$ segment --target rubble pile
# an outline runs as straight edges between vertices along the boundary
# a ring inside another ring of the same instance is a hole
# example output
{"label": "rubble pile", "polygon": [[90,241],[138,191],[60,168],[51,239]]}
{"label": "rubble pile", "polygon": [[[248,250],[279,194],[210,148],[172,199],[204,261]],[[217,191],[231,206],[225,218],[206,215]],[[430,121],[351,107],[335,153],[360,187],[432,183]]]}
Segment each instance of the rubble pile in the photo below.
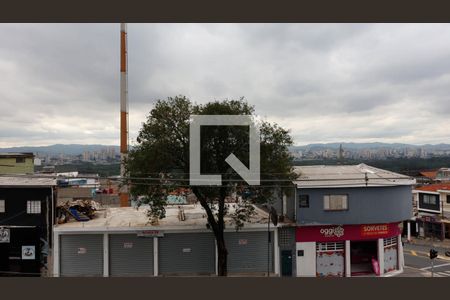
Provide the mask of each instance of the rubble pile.
{"label": "rubble pile", "polygon": [[72,218],[78,221],[87,221],[94,218],[96,213],[100,208],[100,204],[93,200],[81,199],[77,199],[79,200],[68,201],[63,204],[57,206],[57,220],[59,224],[65,223]]}

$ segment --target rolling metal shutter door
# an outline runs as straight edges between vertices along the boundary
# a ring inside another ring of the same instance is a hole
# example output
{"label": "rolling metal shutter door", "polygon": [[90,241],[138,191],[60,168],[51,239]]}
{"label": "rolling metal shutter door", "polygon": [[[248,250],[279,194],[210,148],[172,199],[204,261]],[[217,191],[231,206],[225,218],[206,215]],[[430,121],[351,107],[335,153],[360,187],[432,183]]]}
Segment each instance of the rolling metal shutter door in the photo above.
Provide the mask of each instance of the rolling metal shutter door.
{"label": "rolling metal shutter door", "polygon": [[215,274],[215,241],[212,233],[183,233],[179,234],[165,234],[163,238],[159,238],[159,273],[163,275],[172,275],[187,274],[206,275]]}
{"label": "rolling metal shutter door", "polygon": [[[228,252],[227,264],[228,272],[233,273],[267,273],[268,255],[268,232],[225,232],[225,241]],[[270,267],[270,272],[273,272],[273,232],[271,232],[271,242],[269,255],[270,259],[269,265]]]}
{"label": "rolling metal shutter door", "polygon": [[103,235],[96,235],[87,234],[83,235],[60,235],[60,272],[61,276],[103,276]]}
{"label": "rolling metal shutter door", "polygon": [[110,258],[110,276],[153,276],[153,237],[139,237],[135,234],[115,234],[109,236]]}

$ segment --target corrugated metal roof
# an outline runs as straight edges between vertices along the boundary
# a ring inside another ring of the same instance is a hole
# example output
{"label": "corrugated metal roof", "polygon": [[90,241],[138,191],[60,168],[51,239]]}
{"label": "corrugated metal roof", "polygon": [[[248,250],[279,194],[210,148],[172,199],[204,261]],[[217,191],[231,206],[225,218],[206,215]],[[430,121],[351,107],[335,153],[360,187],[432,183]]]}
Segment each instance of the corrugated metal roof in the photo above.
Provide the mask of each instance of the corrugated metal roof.
{"label": "corrugated metal roof", "polygon": [[415,179],[408,176],[385,170],[376,168],[365,164],[360,164],[358,165],[330,165],[300,166],[294,167],[294,171],[300,176],[293,182],[300,188],[323,188],[346,187],[362,187],[366,186],[375,187],[386,186],[409,185],[415,184]]}
{"label": "corrugated metal roof", "polygon": [[18,187],[51,186],[56,186],[56,180],[52,178],[39,177],[25,176],[0,176],[0,187]]}

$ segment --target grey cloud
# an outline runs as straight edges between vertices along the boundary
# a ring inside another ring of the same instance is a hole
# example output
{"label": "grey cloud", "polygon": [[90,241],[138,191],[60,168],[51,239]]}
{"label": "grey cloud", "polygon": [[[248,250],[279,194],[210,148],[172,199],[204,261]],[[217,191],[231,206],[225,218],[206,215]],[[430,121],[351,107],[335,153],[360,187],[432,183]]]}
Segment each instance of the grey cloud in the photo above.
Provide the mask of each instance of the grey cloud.
{"label": "grey cloud", "polygon": [[[450,41],[441,37],[450,34],[450,25],[429,24],[128,24],[129,60],[130,133],[132,140],[155,100],[183,94],[200,103],[215,99],[236,99],[243,96],[256,107],[257,113],[269,120],[279,120],[280,124],[288,126],[298,141],[334,141],[344,139],[355,142],[369,139],[419,143],[434,139],[431,126],[428,134],[423,130],[424,124],[431,124],[444,131],[434,134],[443,142],[450,142],[443,132],[450,131],[448,117],[450,110]],[[0,29],[0,70],[5,76],[0,79],[1,131],[2,143],[17,143],[17,136],[34,142],[51,143],[65,140],[109,140],[109,144],[118,142],[119,92],[119,24],[1,24]],[[363,120],[376,121],[376,126]]]}

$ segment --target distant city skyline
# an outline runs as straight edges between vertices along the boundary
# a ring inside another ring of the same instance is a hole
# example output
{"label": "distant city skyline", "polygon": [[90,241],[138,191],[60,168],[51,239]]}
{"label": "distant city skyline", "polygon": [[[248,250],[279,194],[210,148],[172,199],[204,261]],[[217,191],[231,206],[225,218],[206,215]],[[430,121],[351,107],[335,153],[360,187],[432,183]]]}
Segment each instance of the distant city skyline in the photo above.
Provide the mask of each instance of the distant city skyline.
{"label": "distant city skyline", "polygon": [[[245,98],[262,118],[290,129],[296,145],[349,141],[354,142],[379,142],[412,144],[416,145],[450,143],[450,99],[450,40],[441,37],[450,35],[450,24],[128,24],[130,140],[132,144],[155,101],[182,94],[199,103],[216,100]],[[0,103],[2,107],[0,122],[0,147],[29,146],[76,143],[119,145],[119,24],[0,24],[0,72],[5,75],[0,80]]]}

